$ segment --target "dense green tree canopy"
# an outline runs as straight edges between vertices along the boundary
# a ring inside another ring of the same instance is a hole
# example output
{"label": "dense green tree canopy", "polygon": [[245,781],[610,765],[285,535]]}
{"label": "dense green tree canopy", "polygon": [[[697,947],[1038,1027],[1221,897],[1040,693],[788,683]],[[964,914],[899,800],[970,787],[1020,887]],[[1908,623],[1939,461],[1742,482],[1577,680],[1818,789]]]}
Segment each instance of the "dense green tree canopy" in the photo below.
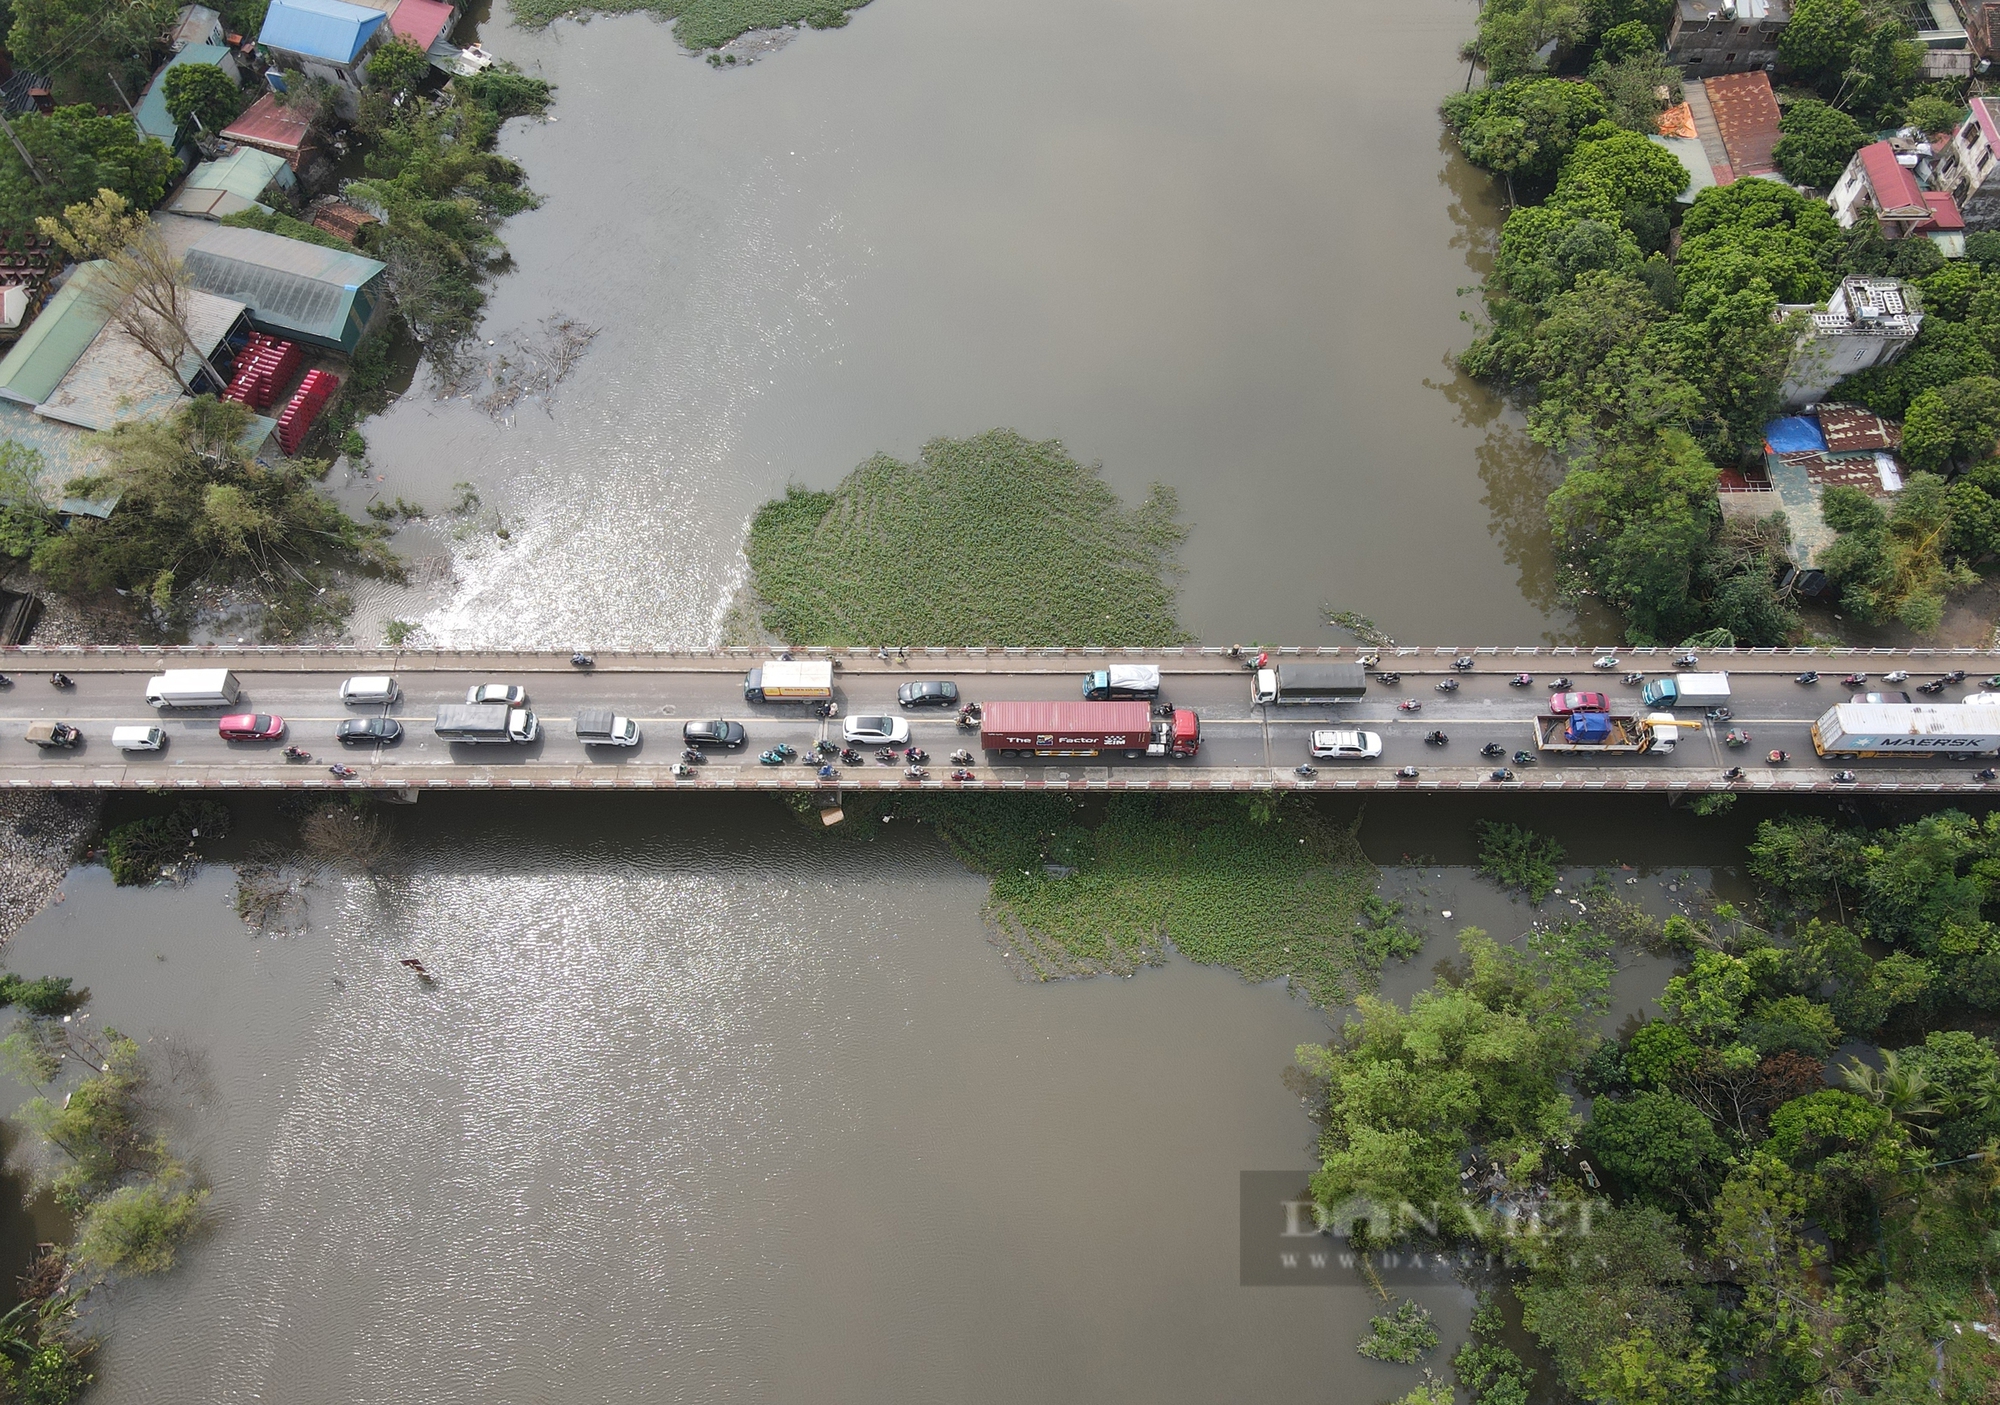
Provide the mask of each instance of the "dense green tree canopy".
{"label": "dense green tree canopy", "polygon": [[1611,115],[1603,94],[1590,83],[1543,76],[1523,78],[1495,86],[1478,88],[1446,98],[1443,113],[1468,160],[1489,170],[1549,182],[1583,131]]}
{"label": "dense green tree canopy", "polygon": [[163,143],[140,135],[128,115],[101,116],[85,105],[59,108],[49,115],[29,114],[13,119],[14,130],[48,183],[39,183],[22,163],[12,144],[0,140],[0,230],[17,240],[33,232],[37,217],[58,215],[68,206],[93,200],[100,189],[112,189],[139,209],[151,209],[164,196],[176,160]]}
{"label": "dense green tree canopy", "polygon": [[179,124],[193,123],[207,133],[219,133],[243,108],[243,93],[239,86],[215,64],[180,64],[167,71],[163,80],[165,101],[169,112]]}
{"label": "dense green tree canopy", "polygon": [[1830,189],[1835,184],[1853,156],[1865,142],[1866,134],[1850,115],[1823,102],[1804,98],[1788,105],[1781,116],[1781,135],[1772,154],[1787,179],[1797,184]]}

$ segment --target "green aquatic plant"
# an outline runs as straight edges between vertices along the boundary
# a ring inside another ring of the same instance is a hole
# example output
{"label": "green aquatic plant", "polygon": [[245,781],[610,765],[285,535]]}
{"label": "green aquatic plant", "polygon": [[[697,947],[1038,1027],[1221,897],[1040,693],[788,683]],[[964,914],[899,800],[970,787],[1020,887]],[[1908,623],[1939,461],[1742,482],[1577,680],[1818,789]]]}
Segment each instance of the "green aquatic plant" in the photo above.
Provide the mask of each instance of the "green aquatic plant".
{"label": "green aquatic plant", "polygon": [[1437,1346],[1441,1338],[1432,1323],[1429,1311],[1412,1300],[1404,1299],[1398,1303],[1390,1314],[1370,1317],[1370,1331],[1357,1345],[1357,1352],[1371,1359],[1399,1364],[1412,1364]]}
{"label": "green aquatic plant", "polygon": [[1479,841],[1479,873],[1504,887],[1523,891],[1532,902],[1540,902],[1550,894],[1560,880],[1559,867],[1566,853],[1557,842],[1516,825],[1497,822],[1480,822],[1477,826]]}

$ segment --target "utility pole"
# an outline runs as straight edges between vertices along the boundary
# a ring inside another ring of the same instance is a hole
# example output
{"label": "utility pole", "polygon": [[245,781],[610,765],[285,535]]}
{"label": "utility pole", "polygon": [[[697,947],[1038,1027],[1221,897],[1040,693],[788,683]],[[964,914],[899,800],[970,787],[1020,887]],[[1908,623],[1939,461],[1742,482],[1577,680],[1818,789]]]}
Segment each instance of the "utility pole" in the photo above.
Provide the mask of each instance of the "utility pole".
{"label": "utility pole", "polygon": [[136,124],[137,117],[136,110],[125,94],[116,77],[114,72],[107,70],[107,77],[123,103],[128,108],[128,112],[133,118]]}
{"label": "utility pole", "polygon": [[4,103],[0,103],[0,128],[4,128],[7,137],[31,173],[40,185],[47,188],[48,180],[41,172],[16,134],[5,112]]}

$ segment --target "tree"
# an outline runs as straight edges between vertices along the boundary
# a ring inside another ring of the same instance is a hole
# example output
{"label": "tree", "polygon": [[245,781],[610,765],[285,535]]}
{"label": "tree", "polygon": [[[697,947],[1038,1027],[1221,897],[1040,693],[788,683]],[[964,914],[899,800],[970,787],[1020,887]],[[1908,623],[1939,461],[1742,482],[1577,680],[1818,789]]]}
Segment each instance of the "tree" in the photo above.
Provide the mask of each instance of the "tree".
{"label": "tree", "polygon": [[55,518],[47,503],[41,483],[47,465],[40,450],[14,440],[0,441],[0,552],[16,560],[28,559],[55,527]]}
{"label": "tree", "polygon": [[1591,1118],[1584,1131],[1582,1144],[1599,1166],[1609,1171],[1629,1194],[1657,1205],[1698,1208],[1707,1203],[1717,1184],[1712,1170],[1721,1164],[1727,1150],[1705,1114],[1687,1100],[1671,1092],[1648,1091],[1621,1101],[1600,1097],[1593,1102]]}
{"label": "tree", "polygon": [[1892,118],[1909,96],[1919,74],[1925,50],[1899,21],[1889,20],[1871,27],[1849,54],[1846,68],[1840,73],[1840,85],[1834,99],[1837,104],[1855,113],[1873,126]]}
{"label": "tree", "polygon": [[243,93],[235,81],[214,64],[188,63],[169,68],[163,80],[165,101],[170,115],[180,124],[192,123],[203,131],[212,134],[221,132],[243,109]]}
{"label": "tree", "polygon": [[1589,71],[1589,80],[1603,92],[1610,108],[1609,117],[1620,127],[1647,135],[1657,133],[1659,116],[1668,105],[1681,101],[1683,94],[1680,68],[1667,62],[1655,45],[1643,52],[1628,54],[1614,62],[1599,60]]}
{"label": "tree", "polygon": [[1468,160],[1499,175],[1516,175],[1550,183],[1581,132],[1606,118],[1610,112],[1600,91],[1589,84],[1545,76],[1523,78],[1450,96],[1442,105],[1445,118]]}
{"label": "tree", "polygon": [[1484,61],[1490,81],[1501,82],[1544,69],[1543,49],[1552,44],[1557,52],[1577,44],[1590,30],[1590,17],[1583,0],[1491,0],[1480,11],[1477,36],[1468,47],[1471,54]]}
{"label": "tree", "polygon": [[1666,429],[1653,436],[1611,447],[1594,462],[1573,467],[1548,501],[1557,549],[1607,604],[1625,614],[1635,630],[1653,638],[1676,636],[1688,612],[1694,564],[1715,526],[1717,472],[1686,433]]}
{"label": "tree", "polygon": [[74,261],[83,262],[101,259],[128,245],[146,223],[148,218],[144,212],[134,213],[130,201],[114,190],[100,189],[92,200],[72,204],[63,210],[60,217],[41,216],[36,222],[39,233],[57,243]]}
{"label": "tree", "polygon": [[1990,377],[2000,373],[2000,365],[1971,325],[1927,318],[1910,350],[1894,363],[1857,374],[1840,383],[1834,398],[1856,400],[1885,417],[1902,420],[1914,398],[1926,388],[1938,388],[1969,377]]}
{"label": "tree", "polygon": [[[107,81],[107,70],[114,70],[129,92],[150,73],[149,59],[159,36],[171,25],[177,7],[173,0],[13,0],[6,46],[17,66],[49,75],[64,98],[118,104],[118,98]],[[131,124],[120,103],[118,120]]]}
{"label": "tree", "polygon": [[1822,494],[1822,516],[1840,535],[1821,555],[1820,564],[1840,590],[1843,608],[1863,622],[1879,623],[1894,619],[1921,633],[1932,633],[1940,626],[1947,594],[1976,584],[1976,577],[1963,565],[1947,564],[1943,555],[1951,530],[1950,503],[1943,480],[1929,473],[1911,474],[1889,515],[1856,489],[1836,484]]}
{"label": "tree", "polygon": [[1617,25],[1605,32],[1600,39],[1598,52],[1600,59],[1609,64],[1615,64],[1629,58],[1653,54],[1659,46],[1659,39],[1650,26],[1640,21],[1630,20]]}
{"label": "tree", "polygon": [[1926,388],[1913,399],[1905,416],[1903,454],[1913,466],[1928,470],[1940,470],[1990,457],[2000,439],[2000,379],[1988,376],[1962,378],[1941,388]]}
{"label": "tree", "polygon": [[35,162],[40,180],[23,164],[12,143],[0,141],[0,228],[17,241],[34,228],[38,217],[59,215],[67,206],[90,201],[105,189],[113,190],[137,209],[149,209],[161,201],[177,162],[164,143],[141,136],[127,114],[100,117],[88,106],[60,107],[47,116],[30,112],[12,120],[16,134]]}
{"label": "tree", "polygon": [[1861,0],[1801,0],[1793,6],[1790,20],[1779,36],[1778,49],[1781,63],[1811,80],[1818,81],[1836,75],[1846,68],[1852,51],[1865,35],[1867,23]]}
{"label": "tree", "polygon": [[1954,550],[1968,557],[2000,555],[2000,464],[1990,460],[1972,468],[1946,491],[1952,523],[1950,542]]}
{"label": "tree", "polygon": [[1672,152],[1641,134],[1624,130],[1604,121],[1581,132],[1576,145],[1562,168],[1550,204],[1580,215],[1615,220],[1630,205],[1666,205],[1686,190],[1691,177]]}
{"label": "tree", "polygon": [[1788,180],[1801,185],[1830,189],[1837,181],[1854,155],[1866,141],[1866,135],[1850,115],[1815,99],[1801,99],[1790,104],[1780,118],[1781,135],[1773,150],[1773,157]]}
{"label": "tree", "polygon": [[1947,132],[1956,127],[1965,111],[1965,104],[1947,99],[1926,91],[1911,97],[1904,105],[1902,112],[1903,123],[1927,134]]}
{"label": "tree", "polygon": [[371,87],[379,88],[392,95],[405,95],[413,92],[429,75],[431,68],[428,54],[413,43],[399,38],[383,45],[371,56],[367,65],[367,77]]}

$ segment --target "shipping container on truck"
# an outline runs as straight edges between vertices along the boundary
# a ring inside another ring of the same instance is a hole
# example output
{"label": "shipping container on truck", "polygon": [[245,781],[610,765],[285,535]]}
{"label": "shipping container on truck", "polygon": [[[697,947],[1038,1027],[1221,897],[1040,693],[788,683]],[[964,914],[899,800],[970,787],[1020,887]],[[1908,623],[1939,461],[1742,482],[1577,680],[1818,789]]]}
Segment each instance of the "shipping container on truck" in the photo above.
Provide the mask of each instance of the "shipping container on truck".
{"label": "shipping container on truck", "polygon": [[1813,724],[1811,735],[1820,756],[1842,758],[1939,754],[1970,755],[2000,751],[2000,706],[1957,704],[1848,704],[1832,707]]}
{"label": "shipping container on truck", "polygon": [[1595,754],[1639,754],[1651,751],[1672,752],[1678,739],[1678,725],[1671,714],[1653,714],[1645,717],[1596,713],[1544,714],[1535,720],[1535,740],[1539,750],[1562,753]]}
{"label": "shipping container on truck", "polygon": [[1708,708],[1728,705],[1731,695],[1728,674],[1721,672],[1683,673],[1650,681],[1642,687],[1641,698],[1647,706],[1663,706],[1671,708]]}
{"label": "shipping container on truck", "polygon": [[1148,705],[1138,701],[1062,702],[994,701],[985,703],[980,728],[980,747],[1001,757],[1056,756],[1091,757],[1115,752],[1130,760],[1146,756],[1194,757],[1200,749],[1199,719],[1191,709],[1175,709],[1171,717],[1155,720]]}
{"label": "shipping container on truck", "polygon": [[744,698],[750,702],[815,700],[831,700],[833,665],[829,660],[787,661],[779,660],[766,662],[748,672],[744,685]]}
{"label": "shipping container on truck", "polygon": [[1366,670],[1360,664],[1282,662],[1273,666],[1256,670],[1253,697],[1254,704],[1336,703],[1360,700],[1366,693]]}
{"label": "shipping container on truck", "polygon": [[1155,665],[1122,665],[1086,674],[1083,681],[1083,696],[1088,700],[1151,699],[1157,696],[1161,688],[1161,670]]}

